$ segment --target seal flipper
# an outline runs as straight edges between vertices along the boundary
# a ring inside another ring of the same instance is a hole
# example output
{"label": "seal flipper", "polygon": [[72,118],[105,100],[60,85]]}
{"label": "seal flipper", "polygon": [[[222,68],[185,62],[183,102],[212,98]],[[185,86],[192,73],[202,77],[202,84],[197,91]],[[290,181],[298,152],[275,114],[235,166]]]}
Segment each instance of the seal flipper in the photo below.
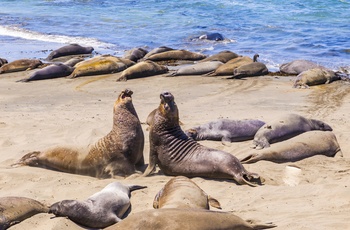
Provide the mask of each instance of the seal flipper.
{"label": "seal flipper", "polygon": [[267,229],[276,227],[278,226],[272,223],[259,224],[255,222],[257,221],[253,220],[246,220],[246,222],[248,222],[251,226],[252,228],[257,230],[262,229]]}
{"label": "seal flipper", "polygon": [[220,202],[216,199],[208,195],[208,199],[209,205],[218,209],[222,209],[221,206]]}
{"label": "seal flipper", "polygon": [[258,161],[259,160],[258,157],[259,155],[256,153],[252,153],[254,154],[251,154],[241,159],[240,161],[242,164],[247,163],[254,163]]}
{"label": "seal flipper", "polygon": [[26,165],[33,166],[37,166],[38,164],[38,160],[37,156],[42,152],[39,151],[36,151],[28,153],[21,158],[18,162],[11,165],[11,167],[17,167]]}
{"label": "seal flipper", "polygon": [[228,137],[224,136],[223,138],[222,136],[221,142],[222,144],[229,147],[230,145],[231,147],[231,139]]}

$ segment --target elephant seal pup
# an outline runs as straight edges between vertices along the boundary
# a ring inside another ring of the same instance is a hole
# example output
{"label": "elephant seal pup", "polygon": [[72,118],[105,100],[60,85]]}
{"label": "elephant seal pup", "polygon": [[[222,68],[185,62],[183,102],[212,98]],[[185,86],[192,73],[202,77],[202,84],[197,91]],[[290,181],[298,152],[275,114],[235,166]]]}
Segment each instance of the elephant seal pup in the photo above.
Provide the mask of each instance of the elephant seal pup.
{"label": "elephant seal pup", "polygon": [[119,222],[123,218],[127,215],[131,208],[130,197],[132,191],[145,188],[147,186],[131,185],[124,185],[118,182],[112,182],[100,191],[94,194],[87,199],[82,201],[74,200],[65,200],[52,204],[48,213],[52,213],[58,217],[67,217],[75,223],[91,228],[104,228]]}
{"label": "elephant seal pup", "polygon": [[270,147],[270,144],[288,139],[295,136],[308,131],[315,130],[328,131],[332,131],[332,128],[327,124],[319,120],[313,119],[309,119],[299,115],[295,114],[287,114],[271,122],[267,123],[262,127],[258,130],[254,137],[253,144],[253,148],[260,149]]}
{"label": "elephant seal pup", "polygon": [[0,67],[3,65],[8,63],[8,61],[6,59],[2,58],[0,58]]}
{"label": "elephant seal pup", "polygon": [[324,155],[330,157],[334,157],[339,151],[342,156],[341,150],[337,141],[336,136],[332,132],[328,131],[311,131],[303,133],[285,141],[280,142],[273,144],[268,148],[261,150],[255,152],[241,159],[241,163],[254,163],[261,160],[271,161],[276,163],[293,162],[317,155]]}
{"label": "elephant seal pup", "polygon": [[146,176],[153,172],[157,164],[166,175],[194,177],[198,176],[203,177],[227,179],[233,179],[239,184],[247,184],[251,186],[256,186],[256,180],[260,179],[257,174],[248,172],[241,164],[237,158],[229,153],[203,146],[198,143],[184,133],[179,124],[179,114],[177,106],[174,100],[174,96],[169,92],[164,92],[160,94],[161,103],[155,112],[151,124],[149,134],[150,143],[149,164],[143,175]]}
{"label": "elephant seal pup", "polygon": [[192,75],[199,75],[206,74],[213,71],[223,64],[222,62],[218,61],[208,61],[206,62],[202,62],[194,64],[184,66],[180,68],[174,72],[169,75],[170,76]]}
{"label": "elephant seal pup", "polygon": [[52,64],[42,69],[38,70],[32,74],[29,78],[22,79],[17,82],[27,82],[37,80],[53,79],[54,78],[65,77],[69,75],[73,72],[74,68],[66,65],[62,63],[55,63],[57,64]]}
{"label": "elephant seal pup", "polygon": [[30,70],[37,68],[43,64],[40,60],[34,59],[21,59],[5,64],[0,67],[0,74],[4,73],[17,72],[21,71]]}
{"label": "elephant seal pup", "polygon": [[216,61],[219,61],[223,63],[226,63],[231,60],[235,58],[239,57],[239,55],[233,52],[226,50],[227,51],[222,51],[216,54],[210,56],[206,58],[199,61],[198,62]]}
{"label": "elephant seal pup", "polygon": [[148,57],[146,60],[149,60],[157,62],[160,61],[182,60],[197,61],[206,58],[206,56],[202,54],[198,53],[191,52],[186,50],[169,50],[171,51],[167,51],[159,53],[154,54]]}
{"label": "elephant seal pup", "polygon": [[48,213],[49,207],[36,200],[30,198],[22,197],[18,197],[13,196],[9,197],[0,197],[0,229],[6,229],[30,217],[40,213]]}
{"label": "elephant seal pup", "polygon": [[279,68],[281,73],[283,73],[293,75],[297,75],[304,71],[315,68],[320,67],[319,65],[311,61],[305,60],[294,60],[294,61],[282,64]]}
{"label": "elephant seal pup", "polygon": [[340,77],[334,72],[330,70],[328,70],[324,68],[315,68],[304,71],[297,76],[293,86],[295,88],[300,88],[304,87],[305,88],[309,88],[309,86],[324,84],[327,84],[337,80],[340,80]]}
{"label": "elephant seal pup", "polygon": [[190,129],[185,131],[186,135],[192,138],[197,141],[203,140],[207,140],[222,141],[223,143],[228,142],[234,142],[239,141],[252,140],[257,132],[265,123],[265,122],[259,120],[251,119],[241,120],[219,119],[220,120],[210,122]]}
{"label": "elephant seal pup", "polygon": [[73,55],[87,54],[91,54],[94,49],[93,47],[84,47],[77,44],[70,44],[65,46],[64,46],[55,50],[50,53],[46,59],[47,60],[51,60],[59,57]]}
{"label": "elephant seal pup", "polygon": [[269,72],[265,64],[261,63],[262,62],[257,62],[257,57],[259,57],[259,55],[257,54],[255,54],[253,60],[253,62],[245,65],[243,65],[233,70],[233,76],[226,79],[231,79],[233,78],[238,79],[246,77],[260,76],[268,74]]}
{"label": "elephant seal pup", "polygon": [[148,61],[142,61],[130,67],[123,71],[119,78],[115,81],[126,81],[130,79],[140,78],[157,75],[162,74],[168,72],[168,68],[166,66],[160,65],[152,61],[146,60]]}
{"label": "elephant seal pup", "polygon": [[132,61],[136,62],[144,57],[148,52],[148,51],[142,48],[136,48],[126,51],[123,57],[123,58],[128,59]]}
{"label": "elephant seal pup", "polygon": [[209,205],[221,209],[220,203],[216,199],[211,197],[204,192],[199,186],[190,179],[186,177],[182,176],[178,176],[169,180],[164,186],[157,194],[154,199],[153,205],[154,209],[165,208],[200,209],[205,209],[209,210]]}
{"label": "elephant seal pup", "polygon": [[39,151],[29,153],[23,156],[14,166],[26,165],[43,167],[65,172],[92,176],[100,178],[109,178],[115,175],[122,176],[128,176],[135,172],[135,166],[140,167],[144,165],[143,151],[144,145],[144,137],[141,125],[138,117],[133,105],[131,96],[133,92],[128,89],[122,91],[114,105],[113,126],[112,130],[104,137],[99,140],[86,151],[79,151],[74,148],[62,147],[58,147],[41,152]]}
{"label": "elephant seal pup", "polygon": [[265,229],[276,227],[274,224],[266,224],[250,223],[231,213],[197,209],[180,209],[171,208],[167,209],[160,209],[148,210],[129,215],[129,216],[118,223],[106,228],[106,230],[117,230],[134,229],[151,230],[155,229],[170,230],[202,230],[225,229],[229,230],[236,229],[242,230]]}
{"label": "elephant seal pup", "polygon": [[253,61],[254,60],[247,56],[242,56],[244,57],[239,57],[232,59],[224,64],[220,66],[214,71],[207,74],[207,76],[217,76],[228,75],[232,75],[232,74],[234,70],[235,69],[239,67],[253,62]]}

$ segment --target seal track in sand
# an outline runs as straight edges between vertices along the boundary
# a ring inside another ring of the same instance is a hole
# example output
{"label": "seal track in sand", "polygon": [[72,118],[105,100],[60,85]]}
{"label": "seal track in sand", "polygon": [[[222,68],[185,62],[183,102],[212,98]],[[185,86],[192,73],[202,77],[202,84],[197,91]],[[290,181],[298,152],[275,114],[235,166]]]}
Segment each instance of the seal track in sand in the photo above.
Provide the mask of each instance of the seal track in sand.
{"label": "seal track in sand", "polygon": [[96,77],[92,78],[89,79],[83,82],[77,86],[75,88],[76,91],[85,91],[81,89],[83,88],[83,87],[87,85],[96,81],[111,77],[116,76],[113,74],[108,74],[104,75],[100,75]]}

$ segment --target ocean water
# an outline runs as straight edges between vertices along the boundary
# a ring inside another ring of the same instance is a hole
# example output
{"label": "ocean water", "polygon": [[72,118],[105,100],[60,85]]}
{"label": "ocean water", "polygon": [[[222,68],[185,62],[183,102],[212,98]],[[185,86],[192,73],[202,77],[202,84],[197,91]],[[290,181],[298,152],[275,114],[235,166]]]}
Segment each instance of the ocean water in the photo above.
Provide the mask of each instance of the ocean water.
{"label": "ocean water", "polygon": [[[225,50],[230,50],[239,54],[251,56],[258,52],[260,56],[260,61],[265,63],[270,70],[277,70],[280,64],[297,59],[304,59],[313,61],[332,69],[350,66],[350,0],[267,0],[263,1],[251,0],[211,0],[191,1],[179,0],[175,1],[161,0],[39,0],[1,0],[0,17],[0,57],[5,58],[10,61],[22,58],[46,58],[50,51],[70,43],[77,43],[81,45],[94,47],[96,53],[103,54],[107,53],[122,56],[125,50],[140,47],[150,50],[163,45],[178,49],[185,49],[210,55]],[[201,34],[219,32],[225,37],[224,41],[210,41],[197,39]]]}

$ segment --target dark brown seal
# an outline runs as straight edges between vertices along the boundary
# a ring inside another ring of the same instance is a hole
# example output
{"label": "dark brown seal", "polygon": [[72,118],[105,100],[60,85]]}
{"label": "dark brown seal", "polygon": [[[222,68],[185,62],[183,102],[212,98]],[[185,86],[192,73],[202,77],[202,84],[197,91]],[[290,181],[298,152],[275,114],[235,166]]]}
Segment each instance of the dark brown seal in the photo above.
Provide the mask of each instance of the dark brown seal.
{"label": "dark brown seal", "polygon": [[340,147],[337,141],[336,137],[332,132],[328,131],[309,131],[296,136],[292,138],[285,141],[279,142],[271,145],[270,148],[263,149],[250,154],[242,159],[241,160],[242,163],[254,163],[261,160],[271,161],[276,163],[293,162],[317,155],[324,155],[330,157],[334,157],[339,151],[341,155]]}
{"label": "dark brown seal", "polygon": [[8,61],[6,59],[2,58],[0,58],[0,67],[3,65],[8,63]]}
{"label": "dark brown seal", "polygon": [[0,74],[5,73],[16,72],[34,69],[44,64],[40,60],[34,59],[19,59],[3,65],[0,69]]}
{"label": "dark brown seal", "polygon": [[70,44],[65,46],[64,46],[57,49],[53,51],[48,55],[47,60],[51,60],[59,57],[66,56],[74,55],[87,54],[91,54],[94,49],[93,47],[85,47],[81,46],[78,44]]}
{"label": "dark brown seal", "polygon": [[48,213],[49,207],[38,201],[30,198],[22,197],[9,197],[0,197],[0,229],[3,230],[8,228],[13,225],[18,223],[34,215],[41,213]]}
{"label": "dark brown seal", "polygon": [[112,182],[100,191],[94,194],[87,199],[82,201],[74,200],[65,200],[52,204],[48,213],[52,213],[58,217],[66,217],[78,224],[91,228],[104,228],[116,223],[117,223],[129,213],[131,208],[130,197],[132,191],[145,188],[145,186],[133,185],[124,185],[119,182]]}
{"label": "dark brown seal", "polygon": [[188,60],[195,61],[200,60],[206,58],[206,56],[202,54],[198,53],[191,52],[186,50],[171,50],[163,52],[154,54],[149,56],[146,60],[156,61],[160,61],[179,60]]}
{"label": "dark brown seal", "polygon": [[190,179],[186,177],[182,176],[178,176],[169,180],[164,186],[157,194],[154,199],[153,206],[155,209],[162,208],[182,208],[187,209],[191,208],[200,209],[205,209],[209,210],[209,205],[210,205],[216,208],[221,209],[220,203],[214,198],[208,195],[195,183]]}
{"label": "dark brown seal", "polygon": [[179,118],[178,109],[173,96],[170,92],[164,92],[160,94],[161,102],[154,114],[153,119],[150,123],[150,131],[149,135],[150,143],[150,154],[148,167],[144,173],[144,177],[148,175],[155,169],[157,163],[165,175],[181,175],[189,177],[202,176],[200,177],[219,178],[232,179],[241,184],[248,184],[255,187],[254,179],[260,179],[257,174],[248,172],[242,165],[237,158],[229,153],[203,146],[198,143],[184,133],[179,124]]}
{"label": "dark brown seal", "polygon": [[133,92],[128,89],[122,91],[114,105],[113,129],[107,135],[98,141],[87,150],[83,152],[73,148],[63,147],[58,147],[42,152],[31,152],[22,157],[19,162],[13,165],[24,165],[44,167],[66,172],[94,176],[100,178],[112,177],[115,175],[122,176],[126,176],[135,172],[135,166],[143,166],[144,162],[143,155],[144,137],[141,125],[138,117],[133,105],[131,96]]}

